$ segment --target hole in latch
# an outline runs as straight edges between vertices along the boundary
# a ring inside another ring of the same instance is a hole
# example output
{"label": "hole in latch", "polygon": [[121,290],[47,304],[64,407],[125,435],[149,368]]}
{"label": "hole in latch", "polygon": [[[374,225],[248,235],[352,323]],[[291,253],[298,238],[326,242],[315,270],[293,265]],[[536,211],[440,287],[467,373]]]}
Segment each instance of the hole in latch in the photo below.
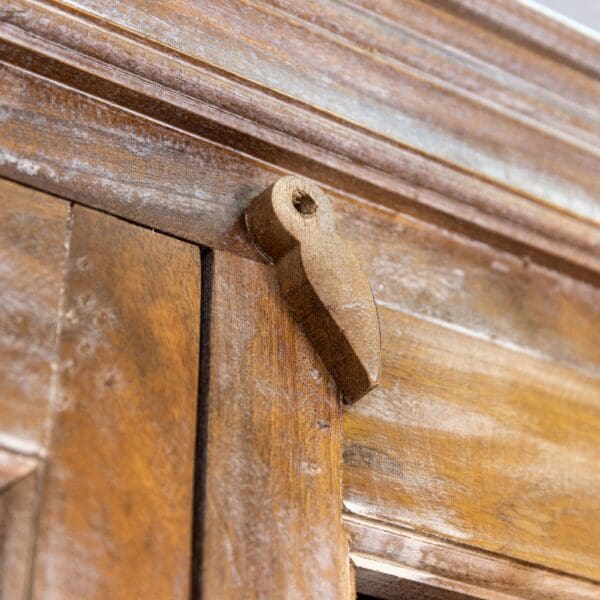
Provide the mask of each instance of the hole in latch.
{"label": "hole in latch", "polygon": [[298,193],[292,200],[294,208],[303,216],[305,217],[316,214],[317,209],[317,205],[311,196],[305,193]]}

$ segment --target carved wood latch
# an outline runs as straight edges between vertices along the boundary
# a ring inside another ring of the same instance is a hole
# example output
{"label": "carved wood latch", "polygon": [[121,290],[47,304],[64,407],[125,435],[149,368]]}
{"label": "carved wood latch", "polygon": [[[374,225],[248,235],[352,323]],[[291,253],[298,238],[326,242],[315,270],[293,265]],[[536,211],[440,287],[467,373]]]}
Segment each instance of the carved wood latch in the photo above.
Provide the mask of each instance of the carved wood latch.
{"label": "carved wood latch", "polygon": [[369,283],[350,247],[337,233],[330,200],[319,187],[304,178],[291,176],[282,178],[250,202],[246,212],[246,224],[255,243],[275,264],[281,292],[293,316],[301,325],[335,380],[345,402],[353,403],[378,384],[380,372],[381,348],[378,314]]}

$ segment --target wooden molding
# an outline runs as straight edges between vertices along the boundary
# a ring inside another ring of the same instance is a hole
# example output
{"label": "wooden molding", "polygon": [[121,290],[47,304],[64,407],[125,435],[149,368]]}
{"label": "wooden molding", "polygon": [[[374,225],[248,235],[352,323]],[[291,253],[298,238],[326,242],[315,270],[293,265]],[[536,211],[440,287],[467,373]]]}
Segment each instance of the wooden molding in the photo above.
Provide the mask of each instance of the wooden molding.
{"label": "wooden molding", "polygon": [[483,3],[476,0],[425,0],[434,6],[474,22],[501,35],[513,40],[522,47],[528,48],[541,55],[550,56],[557,62],[564,64],[589,76],[596,77],[600,76],[600,50],[597,37],[592,37],[559,20],[554,19],[525,3],[514,0],[496,0],[492,3]]}
{"label": "wooden molding", "polygon": [[[573,79],[573,89],[583,88],[579,96],[567,97],[542,86],[521,86],[523,80],[511,75],[506,83],[496,82],[496,98],[502,88],[514,99],[502,108],[471,92],[457,89],[458,73],[453,74],[453,83],[405,64],[409,56],[383,56],[361,50],[364,40],[347,38],[350,22],[374,34],[382,31],[373,14],[354,9],[343,35],[307,23],[288,5],[272,9],[256,5],[256,15],[271,13],[282,23],[291,18],[295,28],[289,34],[323,41],[321,57],[353,65],[395,84],[403,81],[407,92],[399,91],[396,105],[378,104],[379,117],[409,114],[408,97],[415,94],[427,103],[428,114],[439,120],[439,135],[424,131],[422,139],[401,130],[382,131],[369,117],[331,110],[318,99],[304,99],[292,91],[252,79],[252,72],[242,72],[189,49],[169,47],[156,32],[128,29],[97,9],[95,14],[58,3],[12,0],[0,25],[3,60],[187,132],[247,152],[280,168],[306,174],[322,184],[370,201],[454,228],[468,227],[471,236],[509,241],[529,253],[564,261],[586,271],[600,272],[597,195],[595,174],[600,167],[600,159],[586,132],[600,131],[598,116],[588,107],[597,96],[596,84],[562,69],[556,76]],[[481,140],[467,133],[466,124],[474,119],[480,124]],[[464,59],[460,67],[478,70],[481,62]],[[253,29],[257,44],[265,32],[258,26]],[[496,174],[486,169],[497,161],[503,167]],[[529,102],[531,107],[521,116],[515,108]],[[231,47],[231,56],[241,56],[242,48]],[[464,55],[455,54],[446,59],[454,64]],[[480,154],[488,158],[481,164],[471,161]],[[423,8],[422,20],[433,17]],[[478,86],[471,69],[473,90]],[[444,121],[450,114],[455,122]],[[26,179],[35,185],[35,176]]]}
{"label": "wooden molding", "polygon": [[350,554],[356,574],[357,591],[388,600],[404,599],[406,582],[428,585],[442,592],[455,592],[469,598],[483,598],[493,600],[506,600],[517,598],[547,600],[561,600],[567,597],[573,600],[591,600],[599,597],[600,585],[591,581],[468,547],[421,535],[413,531],[385,523],[344,514],[344,523],[350,537]]}

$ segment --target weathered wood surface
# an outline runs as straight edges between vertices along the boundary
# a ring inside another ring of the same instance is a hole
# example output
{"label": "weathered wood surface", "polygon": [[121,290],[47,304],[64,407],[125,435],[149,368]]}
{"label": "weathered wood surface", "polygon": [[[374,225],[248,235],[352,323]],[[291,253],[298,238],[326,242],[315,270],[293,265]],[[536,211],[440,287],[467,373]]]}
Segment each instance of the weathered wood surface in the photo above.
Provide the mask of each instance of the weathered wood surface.
{"label": "weathered wood surface", "polygon": [[53,404],[55,414],[38,539],[33,597],[51,600],[55,598],[187,598],[190,578],[194,445],[199,353],[200,257],[198,248],[85,208],[74,207],[59,345],[59,376]]}
{"label": "weathered wood surface", "polygon": [[38,461],[34,458],[26,457],[0,449],[0,600],[26,600],[29,590],[30,570],[33,553],[36,514],[38,505],[37,500]]}
{"label": "weathered wood surface", "polygon": [[348,512],[394,522],[446,538],[593,579],[600,579],[600,519],[600,378],[571,369],[536,356],[512,350],[381,306],[383,369],[380,387],[344,413],[344,500]]}
{"label": "weathered wood surface", "polygon": [[381,367],[381,345],[378,315],[369,283],[349,244],[338,233],[330,200],[320,188],[305,178],[289,176],[280,179],[252,201],[246,210],[245,219],[249,232],[258,246],[274,262],[280,291],[294,318],[301,326],[335,381],[344,402],[353,403],[378,385]]}
{"label": "weathered wood surface", "polygon": [[[474,72],[486,68],[495,73],[504,94],[492,98],[493,90],[486,86],[472,90],[501,104],[508,102],[511,108],[540,120],[545,112],[543,106],[561,99],[567,100],[566,109],[572,115],[579,110],[584,120],[590,119],[597,134],[597,97],[599,85],[596,77],[589,69],[597,70],[599,47],[596,40],[514,0],[498,0],[493,3],[468,0],[409,0],[400,3],[389,0],[354,0],[353,4],[373,12],[386,21],[405,27],[416,36],[435,41],[460,64],[469,65]],[[510,90],[515,86],[525,86],[536,100],[510,102]],[[442,73],[448,73],[448,66],[439,63],[430,67],[435,70],[444,66]],[[456,83],[462,87],[469,80],[462,75]],[[562,120],[549,117],[555,125]],[[581,129],[577,128],[576,137],[582,136]],[[546,101],[542,100],[544,91],[548,93]],[[473,62],[464,60],[469,56]]]}
{"label": "weathered wood surface", "polygon": [[[94,16],[165,49],[171,49],[191,61],[203,63],[276,94],[284,95],[396,143],[464,171],[477,172],[480,176],[543,202],[548,202],[565,211],[600,223],[599,184],[594,174],[600,170],[600,156],[594,147],[573,136],[563,135],[529,117],[497,107],[495,102],[480,100],[475,96],[394,60],[389,60],[385,51],[375,56],[366,39],[362,44],[343,35],[343,30],[325,30],[314,25],[311,18],[299,19],[281,8],[283,3],[253,2],[230,0],[199,6],[191,0],[155,4],[150,8],[143,2],[130,3],[126,12],[109,0],[66,0],[63,5]],[[357,13],[357,23],[378,34],[377,19],[364,19]],[[600,91],[597,81],[589,77],[587,92],[598,100]],[[591,43],[588,51],[598,58],[600,45]],[[589,109],[598,124],[597,107]],[[322,1],[331,10],[337,5]]]}
{"label": "weathered wood surface", "polygon": [[[25,149],[28,163],[13,159],[11,174],[33,179],[82,202],[91,203],[178,235],[255,258],[256,254],[239,218],[247,202],[282,174],[256,160],[137,117],[88,98],[81,97],[7,68],[4,72],[10,113],[4,125],[3,134],[18,157]],[[440,323],[444,333],[449,325],[461,337],[476,336],[492,348],[509,346],[517,363],[522,355],[535,355],[566,367],[567,378],[572,370],[597,376],[599,360],[598,328],[599,294],[596,287],[541,266],[509,246],[514,254],[413,219],[335,192],[331,194],[342,234],[353,242],[374,289],[376,300],[390,311]],[[45,127],[39,127],[30,119],[33,113]],[[538,395],[539,409],[543,410],[544,398]],[[59,107],[68,107],[68,121]]]}
{"label": "weathered wood surface", "polygon": [[514,597],[494,595],[484,590],[484,596],[478,594],[478,589],[438,577],[430,577],[413,570],[387,562],[378,562],[362,555],[356,555],[352,557],[354,569],[359,585],[369,593],[365,596],[359,595],[356,600],[429,600],[475,600],[482,598],[489,600],[513,600]]}
{"label": "weathered wood surface", "polygon": [[[579,74],[563,64],[557,55],[563,49],[586,60],[599,54],[598,43],[567,27],[562,27],[553,20],[544,18],[535,11],[525,9],[522,4],[509,0],[503,15],[495,15],[500,3],[471,3],[476,7],[473,12],[486,12],[492,17],[488,20],[474,18],[466,10],[458,14],[451,7],[459,2],[407,0],[400,3],[393,0],[354,0],[351,4],[319,0],[296,2],[292,0],[271,0],[270,3],[359,47],[368,48],[370,52],[363,60],[375,60],[375,56],[382,56],[390,62],[398,62],[409,68],[470,94],[481,102],[491,102],[496,110],[502,109],[595,144],[600,133],[597,110],[598,82],[586,75],[584,66]],[[546,49],[532,48],[527,39],[529,33],[530,38],[536,35],[547,38]],[[540,30],[555,28],[559,25],[560,44]],[[518,38],[506,26],[509,18],[514,26],[529,29]],[[552,58],[547,51],[550,44],[555,54]],[[513,16],[520,13],[520,20]]]}
{"label": "weathered wood surface", "polygon": [[[1,136],[11,150],[4,154],[4,167],[13,177],[25,177],[71,198],[116,213],[149,226],[197,242],[260,260],[259,255],[243,225],[243,211],[248,202],[284,173],[254,159],[160,125],[136,118],[124,111],[69,92],[6,67],[0,79],[7,114]],[[341,233],[352,242],[379,301],[459,326],[483,336],[538,351],[562,362],[573,362],[593,369],[600,360],[597,328],[593,326],[600,312],[596,288],[540,267],[523,248],[496,249],[489,239],[474,240],[410,218],[404,214],[369,205],[356,198],[329,190]]]}
{"label": "weathered wood surface", "polygon": [[[431,4],[459,17],[472,22],[488,30],[496,30],[496,34],[507,38],[522,47],[553,60],[553,61],[594,77],[600,75],[600,48],[597,37],[573,27],[560,19],[560,14],[556,15],[559,19],[549,18],[544,12],[544,6],[534,6],[513,0],[497,0],[493,3],[481,3],[476,0],[428,0]],[[520,68],[517,64],[513,68]]]}
{"label": "weathered wood surface", "polygon": [[410,596],[407,589],[407,581],[415,586],[424,585],[434,589],[433,598],[445,598],[442,592],[463,593],[469,598],[485,598],[491,600],[504,600],[519,598],[534,600],[597,600],[600,596],[600,585],[586,580],[509,559],[501,555],[484,553],[460,544],[451,544],[439,538],[423,536],[410,530],[347,515],[343,521],[350,536],[350,551],[356,574],[358,591],[387,600],[423,597],[422,590]]}
{"label": "weathered wood surface", "polygon": [[68,203],[5,180],[0,180],[0,446],[35,454],[43,449],[49,416],[49,393],[53,367],[56,362],[55,345],[67,230]]}
{"label": "weathered wood surface", "polygon": [[[598,44],[559,28],[509,0],[490,5],[469,0],[331,3],[326,1],[221,3],[204,8],[179,0],[169,8],[132,4],[127,14],[103,0],[53,5],[14,0],[0,22],[3,60],[67,85],[63,88],[12,66],[2,67],[0,170],[2,174],[172,234],[260,261],[239,219],[248,201],[288,170],[312,177],[331,194],[343,234],[353,241],[384,314],[384,387],[345,417],[352,450],[347,456],[345,495],[350,509],[513,557],[596,578],[599,552],[590,536],[597,536],[597,407],[600,354],[599,233],[596,225],[598,188],[599,84],[592,76]],[[68,85],[110,103],[75,92]]]}
{"label": "weathered wood surface", "polygon": [[[478,236],[497,237],[599,272],[598,232],[589,225],[598,215],[596,177],[598,155],[584,133],[598,127],[598,112],[583,106],[578,94],[566,99],[569,114],[563,118],[551,111],[543,125],[530,121],[544,112],[536,91],[523,117],[475,98],[472,91],[457,93],[456,87],[413,72],[414,67],[398,66],[395,57],[389,65],[380,55],[339,41],[338,35],[264,6],[247,6],[239,18],[233,5],[218,3],[191,15],[178,13],[171,5],[163,24],[172,19],[180,42],[197,42],[200,23],[211,31],[202,37],[202,48],[226,62],[263,52],[263,36],[271,37],[271,27],[283,27],[276,39],[291,41],[286,62],[268,46],[265,73],[269,76],[283,69],[280,77],[304,85],[305,72],[297,73],[299,47],[305,64],[305,48],[317,49],[318,73],[325,61],[337,86],[321,79],[308,81],[325,100],[333,94],[336,106],[347,106],[342,118],[332,118],[330,109],[314,108],[307,99],[291,102],[273,87],[256,85],[161,44],[142,41],[128,30],[102,27],[102,19],[65,12],[22,0],[11,0],[11,14],[0,25],[3,59],[173,125],[194,135],[203,136],[363,198],[455,227],[466,223]],[[19,164],[21,181],[47,186],[72,199],[71,186],[59,162],[53,161],[51,181],[47,183],[47,168],[30,173],[23,165],[36,164],[31,145],[25,146],[21,144],[4,146],[3,173],[11,176]],[[345,22],[344,35],[362,35],[363,39],[396,37],[381,29],[381,19],[356,10]],[[499,88],[476,81],[471,87],[488,90],[495,99],[507,97],[526,82],[495,71]],[[354,109],[373,119],[393,124],[385,134],[346,122]],[[219,30],[220,26],[235,27],[237,18],[243,19],[242,27],[251,26],[254,37],[249,41]],[[585,114],[584,122],[568,133],[552,129],[549,124],[575,121],[570,109]],[[564,86],[540,92],[562,102],[560,95],[577,86]],[[586,81],[594,110],[598,105],[598,91],[589,77]],[[131,6],[128,19],[145,19],[148,10]],[[377,95],[376,99],[353,90],[359,81]],[[387,99],[380,96],[396,80],[401,89]],[[178,220],[171,210],[170,227],[189,217],[184,205]],[[449,61],[462,67],[469,62],[461,51]],[[328,3],[317,6],[319,15],[331,14],[335,6]],[[410,44],[402,44],[409,56],[419,55]],[[398,107],[390,103],[393,96],[410,105]],[[351,66],[338,74],[336,65],[346,63]],[[222,64],[223,69],[237,70],[236,64]],[[303,11],[295,4],[285,10]],[[150,22],[160,29],[160,19]],[[424,62],[438,65],[438,59]]]}
{"label": "weathered wood surface", "polygon": [[210,281],[209,303],[210,319],[203,331],[203,361],[210,361],[201,372],[206,417],[206,438],[204,516],[202,536],[202,598],[300,598],[351,599],[351,592],[346,538],[341,524],[341,409],[332,379],[325,373],[316,353],[290,315],[278,290],[273,268],[217,251],[207,277]]}

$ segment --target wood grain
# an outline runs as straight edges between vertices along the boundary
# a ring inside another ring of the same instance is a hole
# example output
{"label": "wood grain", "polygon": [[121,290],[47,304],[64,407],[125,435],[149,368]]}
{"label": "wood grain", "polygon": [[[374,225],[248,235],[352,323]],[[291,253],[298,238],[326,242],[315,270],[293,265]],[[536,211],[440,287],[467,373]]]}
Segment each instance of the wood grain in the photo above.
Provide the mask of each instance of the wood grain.
{"label": "wood grain", "polygon": [[59,342],[60,374],[53,407],[55,417],[40,525],[33,597],[38,598],[185,598],[189,592],[194,448],[199,346],[200,258],[197,248],[85,208],[74,207],[67,268],[62,330]]}
{"label": "wood grain", "polygon": [[444,592],[463,593],[469,598],[483,598],[494,600],[513,598],[548,600],[561,600],[567,597],[574,600],[592,600],[600,597],[600,585],[553,571],[542,569],[495,554],[481,552],[460,544],[451,544],[438,538],[420,535],[411,530],[347,515],[343,521],[350,535],[351,556],[356,573],[358,591],[389,600],[423,597],[422,590],[410,596],[406,587],[427,585],[433,598],[445,598]]}
{"label": "wood grain", "polygon": [[0,180],[0,415],[0,446],[36,453],[44,447],[49,409],[49,394],[53,365],[56,361],[55,346],[61,285],[62,285],[68,210],[68,203],[5,180]]}
{"label": "wood grain", "polygon": [[486,244],[395,214],[387,214],[342,202],[335,204],[340,231],[350,241],[371,284],[377,303],[381,306],[437,323],[454,331],[553,362],[596,376],[600,374],[600,288],[563,276],[532,261],[528,256],[500,251]]}
{"label": "wood grain", "polygon": [[[494,596],[485,590],[483,596],[477,594],[477,590],[470,586],[458,584],[451,580],[425,575],[419,572],[389,563],[378,562],[369,557],[357,554],[352,557],[353,565],[360,586],[368,592],[366,600],[412,600],[417,598],[424,600],[475,600],[479,598],[499,600],[498,596]],[[363,600],[363,596],[359,595],[356,600]],[[505,595],[501,600],[510,600]]]}
{"label": "wood grain", "polygon": [[38,503],[38,461],[34,458],[22,456],[11,452],[0,450],[0,600],[25,600],[28,596],[35,528],[35,520]]}
{"label": "wood grain", "polygon": [[313,345],[336,383],[340,396],[344,402],[353,403],[377,386],[381,368],[381,346],[378,315],[369,283],[349,244],[338,234],[331,202],[321,189],[305,178],[290,176],[279,179],[252,201],[246,210],[245,218],[248,229],[259,248],[274,261],[280,291],[290,311]]}
{"label": "wood grain", "polygon": [[[34,181],[67,196],[185,238],[253,258],[260,259],[240,219],[247,203],[282,174],[251,158],[137,118],[115,108],[70,93],[7,68],[0,81],[10,116],[4,123],[3,138],[10,149],[4,166],[14,176]],[[524,347],[564,362],[578,363],[591,370],[600,360],[597,328],[600,300],[596,288],[537,266],[537,257],[517,246],[498,251],[487,240],[471,239],[365,203],[349,194],[330,193],[343,235],[352,241],[380,302],[399,304],[402,309],[436,318],[483,336]],[[65,119],[58,107],[68,107],[69,119]],[[561,266],[552,261],[544,266],[554,269]],[[589,241],[600,234],[594,228]]]}
{"label": "wood grain", "polygon": [[509,74],[516,76],[520,81],[529,81],[536,88],[550,91],[553,96],[570,100],[570,104],[578,104],[588,115],[597,113],[598,80],[589,72],[598,54],[598,42],[588,36],[514,0],[500,0],[494,4],[455,0],[407,0],[401,3],[390,0],[352,0],[353,4],[373,12],[380,18],[402,25],[415,33],[461,53],[498,70],[504,77]]}
{"label": "wood grain", "polygon": [[392,522],[522,560],[593,579],[599,579],[600,536],[597,499],[600,493],[600,378],[508,349],[381,306],[383,369],[380,388],[344,412],[344,501],[350,513]]}
{"label": "wood grain", "polygon": [[283,303],[272,268],[216,251],[211,276],[209,339],[204,338],[203,361],[210,351],[210,363],[204,384],[207,447],[205,479],[202,598],[351,598],[347,544],[341,521],[341,410],[332,380],[325,374],[318,357]]}
{"label": "wood grain", "polygon": [[481,177],[600,224],[599,184],[593,173],[600,169],[600,154],[575,139],[563,140],[513,114],[509,114],[424,74],[416,75],[400,63],[387,61],[382,55],[376,60],[366,60],[369,51],[302,23],[260,2],[225,0],[200,8],[190,0],[179,0],[168,5],[156,4],[150,9],[143,3],[132,3],[126,12],[108,0],[67,0],[64,4],[93,15],[190,58],[213,66],[262,88],[296,99],[300,102],[404,146],[465,171],[478,173]]}
{"label": "wood grain", "polygon": [[[596,144],[600,132],[594,92],[599,93],[594,80],[549,58],[546,52],[537,52],[520,47],[508,32],[501,32],[503,17],[497,18],[487,32],[482,22],[472,23],[468,14],[449,14],[445,9],[449,4],[408,0],[402,3],[381,1],[357,0],[350,2],[337,2],[333,0],[304,0],[300,3],[289,0],[269,0],[269,5],[274,5],[304,22],[306,27],[317,26],[338,37],[370,51],[366,61],[382,55],[390,62],[397,62],[475,96],[478,100],[491,103],[499,110],[508,110],[553,130],[559,130],[581,140]],[[561,32],[561,41],[554,48],[565,48],[573,41],[572,52],[585,56],[598,44],[566,27]],[[526,27],[533,25],[534,18],[531,11],[521,23]],[[510,2],[512,11],[522,9],[522,5]],[[574,48],[578,44],[582,47],[583,53]],[[549,19],[543,25],[554,26]],[[533,82],[539,70],[540,79]],[[478,53],[484,54],[484,59],[478,57]]]}
{"label": "wood grain", "polygon": [[[600,318],[597,153],[599,83],[594,75],[598,44],[559,27],[509,0],[483,4],[466,0],[389,2],[308,0],[230,1],[201,8],[185,0],[164,7],[133,2],[128,11],[102,0],[47,3],[13,0],[0,19],[2,67],[0,173],[168,233],[260,261],[240,223],[247,201],[288,171],[309,176],[327,188],[339,216],[338,227],[355,245],[382,312],[385,356],[383,388],[346,416],[345,496],[348,510],[471,546],[455,564],[488,555],[477,548],[504,555],[511,565],[526,561],[540,574],[555,569],[598,580],[598,387]],[[290,575],[279,560],[247,563],[250,548],[286,547],[287,540],[249,492],[236,499],[214,486],[222,501],[214,510],[238,515],[223,538],[212,524],[218,569],[204,585],[220,594],[220,573],[229,589],[238,590],[234,561],[223,567],[227,541],[241,535],[239,564],[255,589],[264,589],[260,574],[275,572],[276,581],[291,585],[305,575],[295,563]],[[209,388],[245,401],[248,382],[234,383],[243,375],[263,374],[252,389],[253,406],[265,397],[264,382],[279,386],[282,372],[287,376],[284,398],[296,401],[306,383],[289,374],[271,340],[267,344],[275,374],[250,362],[237,374],[223,364]],[[216,444],[224,459],[208,454],[216,473],[233,473],[229,484],[256,493],[242,460],[226,462],[237,450]],[[238,269],[230,288],[247,283],[229,314],[245,314],[255,276]],[[247,415],[217,413],[225,430],[248,432]],[[254,464],[274,464],[275,450],[261,463],[266,445],[246,443]],[[243,349],[236,333],[233,340],[211,342],[240,357]],[[238,320],[222,318],[221,331],[241,331]],[[307,544],[311,533],[291,528],[293,539]],[[230,258],[258,273],[266,267]],[[254,324],[264,321],[265,308],[257,308]],[[261,469],[257,481],[276,487]],[[251,345],[263,342],[255,324]],[[435,575],[460,581],[460,572]],[[263,431],[269,418],[258,412]]]}
{"label": "wood grain", "polygon": [[[598,271],[598,232],[586,221],[596,212],[593,171],[596,151],[584,139],[592,124],[568,136],[504,115],[509,123],[501,125],[489,105],[481,110],[473,97],[453,99],[457,109],[450,111],[459,122],[446,124],[448,100],[431,92],[439,84],[415,79],[427,89],[419,110],[433,102],[433,96],[442,98],[433,110],[443,122],[438,132],[454,126],[458,144],[422,135],[427,152],[363,127],[350,126],[344,119],[331,119],[331,111],[308,107],[305,102],[292,102],[271,88],[256,86],[160,44],[145,44],[125,30],[106,29],[101,18],[59,11],[25,1],[14,0],[13,11],[20,16],[0,24],[3,58],[38,73],[189,132],[236,148],[282,168],[310,176],[319,182],[429,220],[442,221],[446,226],[475,228],[473,235],[499,238]],[[16,147],[10,142],[3,151],[4,174],[50,188],[73,199],[68,173],[64,173],[60,158],[47,167],[19,139]],[[467,168],[429,152],[447,148],[453,158],[466,156],[461,144],[472,147],[474,163]],[[310,34],[338,51],[349,51],[344,43],[330,41],[331,34],[315,33],[312,26],[295,24],[286,40],[309,26]],[[374,67],[360,63],[372,55],[353,49],[352,60],[370,73],[382,69],[378,56]],[[265,26],[264,7],[245,16],[259,18],[258,29]],[[485,172],[485,165],[496,166],[500,181]],[[497,98],[506,96],[510,81],[492,95]],[[386,83],[400,77],[392,64],[392,73],[384,77]],[[482,131],[477,140],[467,141],[467,132]],[[112,183],[96,171],[102,189]],[[527,119],[541,111],[537,99]],[[384,35],[370,17],[370,26],[378,36]],[[412,83],[399,90],[398,97],[414,87]],[[177,221],[172,214],[169,223],[175,233]],[[25,164],[40,166],[37,171],[23,168]],[[494,142],[483,138],[506,135]],[[419,136],[419,125],[408,131]],[[430,128],[428,113],[421,116]],[[235,56],[229,47],[223,56]],[[279,14],[277,23],[290,18]],[[596,108],[598,93],[591,92]],[[229,23],[222,14],[217,22]],[[547,120],[561,120],[554,113]],[[54,176],[47,180],[49,167]],[[454,62],[465,56],[461,51]]]}
{"label": "wood grain", "polygon": [[536,7],[513,0],[500,0],[489,6],[485,6],[475,0],[426,0],[429,2],[487,29],[497,29],[501,35],[514,40],[522,46],[544,55],[581,72],[597,78],[600,73],[598,62],[600,58],[600,48],[597,38],[571,26],[564,20],[550,18]]}

